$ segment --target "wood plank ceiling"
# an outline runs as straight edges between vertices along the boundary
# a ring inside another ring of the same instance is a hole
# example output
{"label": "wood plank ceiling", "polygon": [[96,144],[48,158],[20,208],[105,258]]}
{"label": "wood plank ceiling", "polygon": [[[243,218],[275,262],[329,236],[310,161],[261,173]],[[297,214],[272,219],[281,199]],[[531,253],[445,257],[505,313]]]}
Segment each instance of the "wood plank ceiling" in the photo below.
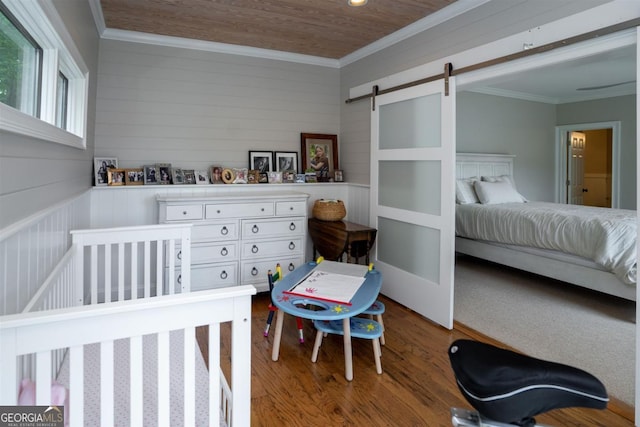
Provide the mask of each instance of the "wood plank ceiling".
{"label": "wood plank ceiling", "polygon": [[455,2],[457,0],[369,0],[367,5],[360,7],[347,6],[347,0],[100,0],[106,27],[110,29],[118,29],[246,46],[338,59],[433,13]]}

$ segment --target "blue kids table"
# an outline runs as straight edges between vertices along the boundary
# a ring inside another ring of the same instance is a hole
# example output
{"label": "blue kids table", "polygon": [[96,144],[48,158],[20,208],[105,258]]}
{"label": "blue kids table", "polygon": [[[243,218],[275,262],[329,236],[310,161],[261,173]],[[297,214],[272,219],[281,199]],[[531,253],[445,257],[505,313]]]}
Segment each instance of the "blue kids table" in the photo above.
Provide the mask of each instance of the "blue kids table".
{"label": "blue kids table", "polygon": [[289,294],[287,292],[310,273],[318,264],[314,262],[310,262],[294,270],[277,283],[272,292],[272,299],[277,308],[275,331],[272,353],[272,361],[278,361],[283,325],[283,317],[285,312],[297,317],[315,320],[342,320],[343,328],[345,367],[345,377],[350,382],[353,378],[352,353],[351,344],[350,318],[359,314],[368,309],[376,300],[381,288],[382,274],[376,270],[371,269],[366,273],[364,282],[350,301],[351,305],[337,303]]}

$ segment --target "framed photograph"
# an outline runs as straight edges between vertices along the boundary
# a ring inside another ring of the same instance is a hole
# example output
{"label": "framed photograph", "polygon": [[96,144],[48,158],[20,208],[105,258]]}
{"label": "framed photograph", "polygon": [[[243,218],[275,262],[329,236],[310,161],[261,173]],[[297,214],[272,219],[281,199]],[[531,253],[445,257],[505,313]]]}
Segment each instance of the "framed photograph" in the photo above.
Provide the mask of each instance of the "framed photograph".
{"label": "framed photograph", "polygon": [[277,183],[279,184],[282,183],[283,173],[279,171],[273,171],[268,173],[268,181],[270,184]]}
{"label": "framed photograph", "polygon": [[147,165],[145,166],[144,167],[144,184],[147,185],[155,185],[159,183],[158,180],[158,173],[156,165]]}
{"label": "framed photograph", "polygon": [[301,133],[302,168],[305,173],[310,172],[315,172],[318,181],[329,181],[334,175],[334,170],[339,169],[338,160],[338,154],[337,135],[325,134],[321,134]]}
{"label": "framed photograph", "polygon": [[288,171],[293,170],[296,174],[298,171],[298,152],[283,152],[275,151],[275,161],[276,171]]}
{"label": "framed photograph", "polygon": [[108,180],[108,186],[120,186],[125,185],[125,177],[126,173],[125,169],[108,168],[107,172]]}
{"label": "framed photograph", "polygon": [[266,172],[259,172],[259,176],[258,183],[262,184],[265,183],[269,183],[268,173]]}
{"label": "framed photograph", "polygon": [[247,173],[247,183],[250,184],[258,184],[260,181],[260,172],[257,170],[248,170]]}
{"label": "framed photograph", "polygon": [[114,168],[118,168],[118,162],[117,158],[113,157],[94,157],[94,174],[95,186],[108,186],[108,170]]}
{"label": "framed photograph", "polygon": [[222,173],[224,168],[220,166],[212,166],[210,169],[210,177],[211,183],[216,184],[222,184],[224,183],[222,179]]}
{"label": "framed photograph", "polygon": [[296,174],[295,179],[295,183],[305,183],[305,175],[304,173],[300,174]]}
{"label": "framed photograph", "polygon": [[184,184],[184,173],[182,169],[180,168],[172,168],[172,182],[175,186],[176,185]]}
{"label": "framed photograph", "polygon": [[275,171],[275,169],[273,166],[273,151],[249,151],[249,170],[257,170],[262,173],[266,172]]}
{"label": "framed photograph", "polygon": [[233,170],[235,177],[232,183],[235,184],[247,184],[247,179],[248,169],[244,168],[234,168]]}
{"label": "framed photograph", "polygon": [[314,183],[318,182],[317,180],[317,176],[315,172],[308,172],[304,174],[305,176],[305,182],[308,183]]}
{"label": "framed photograph", "polygon": [[183,170],[184,178],[184,184],[196,184],[195,170],[185,170],[187,169]]}
{"label": "framed photograph", "polygon": [[294,183],[296,178],[296,171],[294,170],[286,170],[282,171],[282,182],[285,183]]}
{"label": "framed photograph", "polygon": [[338,169],[337,169],[335,170],[334,171],[334,181],[337,182],[343,182],[343,171]]}
{"label": "framed photograph", "polygon": [[171,182],[171,164],[165,163],[161,163],[156,165],[157,169],[157,174],[158,172],[157,179],[159,184],[170,184]]}
{"label": "framed photograph", "polygon": [[133,168],[129,169],[125,169],[126,173],[125,174],[125,181],[126,185],[143,185],[144,181],[144,172],[142,168]]}
{"label": "framed photograph", "polygon": [[196,184],[202,185],[205,184],[209,184],[209,179],[208,172],[205,170],[196,170],[195,172]]}

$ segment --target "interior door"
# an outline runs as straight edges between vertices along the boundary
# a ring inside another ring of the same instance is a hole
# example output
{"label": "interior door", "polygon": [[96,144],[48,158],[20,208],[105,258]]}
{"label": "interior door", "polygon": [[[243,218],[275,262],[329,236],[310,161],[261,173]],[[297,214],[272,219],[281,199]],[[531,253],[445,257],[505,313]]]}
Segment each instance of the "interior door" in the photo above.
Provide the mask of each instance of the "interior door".
{"label": "interior door", "polygon": [[567,170],[568,174],[568,187],[567,191],[569,204],[580,205],[584,205],[584,192],[589,190],[585,188],[584,177],[585,134],[581,132],[571,132],[569,136],[569,144],[567,144],[569,151],[567,158],[569,162]]}
{"label": "interior door", "polygon": [[379,230],[374,255],[375,267],[383,273],[382,293],[451,330],[453,326],[453,304],[455,175],[455,81],[452,77],[448,85],[450,94],[444,95],[445,81],[441,80],[381,95],[373,99],[371,166],[372,184],[370,214],[370,223]]}

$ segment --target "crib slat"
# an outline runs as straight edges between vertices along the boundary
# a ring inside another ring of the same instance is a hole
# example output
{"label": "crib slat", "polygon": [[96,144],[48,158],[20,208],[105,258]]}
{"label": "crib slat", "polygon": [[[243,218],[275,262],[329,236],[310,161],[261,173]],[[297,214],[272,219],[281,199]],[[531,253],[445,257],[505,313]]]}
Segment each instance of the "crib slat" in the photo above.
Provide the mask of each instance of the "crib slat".
{"label": "crib slat", "polygon": [[167,280],[168,288],[168,294],[174,294],[176,284],[175,269],[175,247],[174,240],[172,239],[167,241],[167,243],[169,246],[169,253],[168,257],[169,265],[169,272]]}
{"label": "crib slat", "polygon": [[156,295],[159,296],[164,294],[163,289],[163,276],[164,278],[163,269],[163,248],[164,246],[161,241],[157,241],[156,244]]}
{"label": "crib slat", "polygon": [[158,412],[158,420],[159,426],[169,426],[170,415],[169,411],[170,405],[170,400],[169,387],[170,383],[169,378],[170,369],[169,350],[169,332],[160,332],[157,334],[158,344],[158,370],[157,374],[158,380],[158,404],[157,408]]}
{"label": "crib slat", "polygon": [[[125,279],[125,252],[124,243],[118,243],[118,259],[117,263],[118,277],[118,287],[123,289],[123,295],[122,299],[126,299],[124,295]],[[133,294],[133,289],[132,292]]]}
{"label": "crib slat", "polygon": [[184,426],[191,426],[195,425],[195,348],[196,344],[195,339],[195,327],[184,328],[184,399],[183,403],[184,411]]}
{"label": "crib slat", "polygon": [[[208,351],[209,381],[209,425],[215,425],[214,421],[220,412],[221,396],[220,371],[215,368],[220,366],[220,323],[208,325],[209,334],[208,335]],[[223,412],[226,413],[226,408],[223,408]]]}
{"label": "crib slat", "polygon": [[[144,245],[144,275],[143,279],[144,287],[144,298],[147,298],[151,296],[150,268],[151,259],[150,254],[150,246],[151,242],[149,240],[145,240]],[[157,258],[156,262],[161,262],[161,260]]]}
{"label": "crib slat", "polygon": [[98,261],[98,247],[95,245],[91,245],[91,259],[90,263],[91,267],[90,273],[91,277],[90,279],[91,299],[90,304],[97,304],[98,282],[98,267],[97,269]]}
{"label": "crib slat", "polygon": [[45,351],[41,352],[38,352],[36,356],[36,405],[51,405],[51,381],[52,377],[51,368],[51,351]]}
{"label": "crib slat", "polygon": [[130,339],[130,416],[129,425],[134,426],[139,426],[143,425],[143,363],[143,351],[142,336],[137,336]]}
{"label": "crib slat", "polygon": [[70,369],[69,373],[70,377],[69,382],[69,415],[72,426],[84,426],[84,350],[83,346],[70,347],[68,357],[70,357],[69,362]]}
{"label": "crib slat", "polygon": [[138,284],[137,280],[138,280],[137,274],[138,258],[138,246],[137,242],[133,242],[128,246],[130,246],[131,252],[130,256],[131,262],[131,276],[130,280],[131,284],[131,293],[132,291],[131,299],[138,299]]}
{"label": "crib slat", "polygon": [[112,299],[112,292],[111,267],[112,263],[111,258],[112,254],[111,245],[105,245],[104,250],[105,251],[104,256],[104,282],[105,302],[110,302]]}
{"label": "crib slat", "polygon": [[101,420],[103,425],[109,426],[114,425],[114,410],[113,406],[114,396],[114,341],[106,341],[101,343],[100,348],[100,390]]}

